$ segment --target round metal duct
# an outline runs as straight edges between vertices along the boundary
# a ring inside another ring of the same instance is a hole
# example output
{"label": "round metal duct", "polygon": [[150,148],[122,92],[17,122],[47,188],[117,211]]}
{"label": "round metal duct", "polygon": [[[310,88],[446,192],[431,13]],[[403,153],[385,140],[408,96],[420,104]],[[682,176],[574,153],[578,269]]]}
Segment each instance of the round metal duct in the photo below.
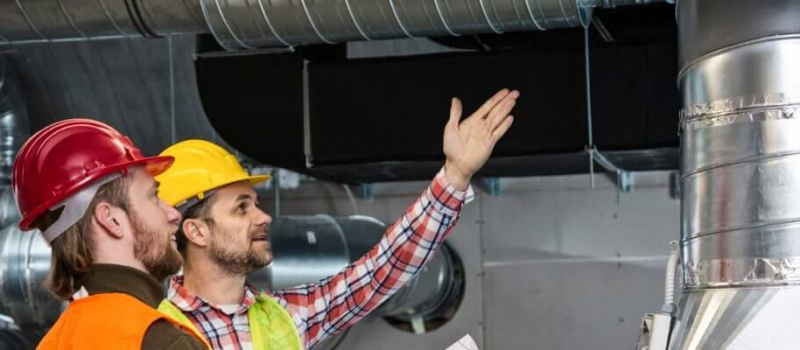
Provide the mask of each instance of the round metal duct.
{"label": "round metal duct", "polygon": [[760,1],[756,0],[680,0],[677,7],[680,60],[683,65],[679,78],[684,107],[681,113],[681,201],[682,223],[681,241],[685,291],[678,306],[678,320],[669,349],[797,349],[800,345],[796,332],[800,310],[800,270],[796,269],[800,261],[800,208],[796,205],[800,191],[800,124],[800,71],[796,68],[800,59],[800,3],[793,0]]}
{"label": "round metal duct", "polygon": [[[455,253],[446,243],[430,262],[424,266],[418,275],[399,290],[394,296],[381,306],[378,313],[396,320],[413,324],[413,318],[420,318],[424,323],[437,319],[449,320],[449,311],[459,306],[463,290],[464,280],[463,267]],[[433,327],[426,325],[428,331]],[[414,330],[418,332],[423,330]]]}
{"label": "round metal duct", "polygon": [[0,227],[5,227],[9,225],[15,225],[20,218],[19,211],[17,210],[16,203],[12,190],[10,186],[0,186]]}
{"label": "round metal duct", "polygon": [[[287,216],[276,218],[271,227],[270,237],[273,247],[274,259],[271,265],[250,275],[248,280],[259,288],[275,290],[318,281],[338,272],[367,253],[383,236],[387,226],[379,220],[366,216],[332,217],[325,215],[310,216]],[[375,313],[391,318],[391,322],[409,323],[414,318],[420,318],[424,321],[435,319],[446,319],[446,314],[458,306],[463,289],[463,268],[455,252],[445,244],[429,263],[410,281],[381,306]]]}
{"label": "round metal duct", "polygon": [[350,256],[343,232],[335,220],[327,215],[317,215],[313,216],[284,216],[275,218],[270,228],[270,240],[274,257],[273,262],[267,267],[251,274],[247,279],[261,289],[271,289],[275,290],[292,287],[306,283],[314,282],[338,272],[350,263]]}
{"label": "round metal duct", "polygon": [[[387,226],[376,219],[363,216],[336,218],[325,215],[310,216],[287,216],[276,218],[272,225],[270,236],[273,247],[274,259],[271,265],[248,276],[248,280],[260,289],[282,289],[316,281],[337,273],[369,251],[380,240]],[[54,297],[44,288],[43,283],[49,271],[50,261],[50,248],[38,232],[20,232],[14,224],[0,231],[0,313],[12,317],[18,326],[34,328],[46,327],[54,323],[66,305]],[[452,250],[445,245],[417,276],[403,287],[376,312],[403,320],[418,316],[428,317],[439,314],[444,307],[451,305],[453,300],[459,299],[463,282],[460,263]]]}
{"label": "round metal duct", "polygon": [[44,288],[43,283],[49,272],[51,254],[50,249],[38,231],[30,232],[22,232],[13,224],[0,231],[0,312],[13,318],[16,324],[22,327],[45,327],[53,324],[65,307],[64,303],[57,299]]}
{"label": "round metal duct", "polygon": [[379,220],[368,216],[358,215],[344,217],[338,217],[334,218],[339,225],[346,236],[346,241],[350,254],[350,260],[355,261],[372,249],[380,240],[387,228],[385,224]]}

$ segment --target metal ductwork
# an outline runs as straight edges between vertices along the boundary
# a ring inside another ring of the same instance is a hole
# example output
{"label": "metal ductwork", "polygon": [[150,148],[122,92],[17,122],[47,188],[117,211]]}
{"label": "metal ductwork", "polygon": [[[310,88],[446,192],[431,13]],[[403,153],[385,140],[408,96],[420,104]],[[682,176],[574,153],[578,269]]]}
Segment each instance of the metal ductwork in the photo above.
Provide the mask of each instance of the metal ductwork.
{"label": "metal ductwork", "polygon": [[200,1],[211,31],[222,46],[228,49],[241,49],[276,46],[296,46],[314,43],[332,43],[359,40],[374,40],[391,38],[440,36],[551,29],[588,25],[592,8],[582,6],[581,0],[528,0],[524,1],[506,0],[351,0],[335,1],[315,0],[285,1],[244,0],[235,5],[222,6],[215,0]]}
{"label": "metal ductwork", "polygon": [[[271,225],[270,238],[273,248],[274,260],[269,266],[248,276],[248,280],[261,289],[281,289],[318,281],[338,272],[367,253],[381,238],[387,228],[385,224],[373,218],[364,216],[355,216],[334,218],[326,215],[314,216],[282,216],[275,219]],[[463,269],[457,256],[446,244],[437,255],[422,269],[418,275],[399,290],[375,312],[379,315],[388,316],[407,321],[414,317],[428,318],[437,316],[445,309],[460,300],[463,283]]]}
{"label": "metal ductwork", "polygon": [[15,75],[8,61],[0,55],[0,228],[16,223],[19,218],[19,213],[16,207],[16,202],[10,186],[13,162],[20,148],[30,135],[30,126],[25,104],[21,96],[19,84]]}
{"label": "metal ductwork", "polygon": [[684,273],[684,293],[678,306],[678,324],[673,330],[670,349],[795,349],[800,348],[800,253],[800,163],[800,71],[800,2],[792,0],[763,1],[753,0],[680,0],[677,7],[680,61],[683,66],[679,78],[684,105],[681,115],[682,256]]}
{"label": "metal ductwork", "polygon": [[[380,239],[386,229],[386,225],[373,218],[362,216],[335,218],[325,215],[310,216],[285,216],[276,218],[271,227],[270,239],[273,246],[274,259],[271,265],[248,276],[248,280],[261,289],[281,289],[316,281],[337,273],[371,249]],[[49,272],[51,255],[49,247],[38,232],[22,232],[13,224],[0,231],[0,313],[13,318],[16,325],[32,329],[43,329],[53,324],[66,306],[46,290],[43,284]],[[397,317],[426,316],[433,315],[456,300],[462,291],[463,277],[459,260],[448,247],[444,246],[442,250],[420,273],[416,278],[403,287],[379,310],[379,314]]]}
{"label": "metal ductwork", "polygon": [[284,216],[276,217],[270,227],[270,241],[273,252],[273,260],[271,264],[263,269],[249,275],[248,280],[261,289],[268,289],[277,290],[317,281],[338,272],[350,263],[350,253],[345,238],[345,234],[334,218],[326,215],[317,215],[313,216]]}
{"label": "metal ductwork", "polygon": [[0,0],[0,41],[10,43],[43,42],[136,37],[140,36],[157,38],[169,34],[196,33],[204,33],[208,31],[205,20],[196,0],[64,0],[57,1],[47,0]]}
{"label": "metal ductwork", "polygon": [[303,0],[290,1],[256,0],[223,1],[215,0],[60,0],[0,0],[0,43],[19,43],[121,38],[136,36],[156,38],[171,34],[212,33],[222,47],[231,50],[273,47],[291,47],[310,44],[411,37],[446,36],[538,30],[584,26],[590,22],[592,8],[597,6],[612,7],[619,5],[644,4],[663,0]]}
{"label": "metal ductwork", "polygon": [[19,85],[8,61],[0,55],[0,186],[10,185],[12,165],[17,153],[25,141],[30,135],[30,129],[29,122],[24,102],[19,91]]}
{"label": "metal ductwork", "polygon": [[63,302],[57,299],[44,288],[44,282],[49,272],[51,256],[50,248],[38,231],[22,232],[13,224],[0,231],[0,314],[7,315],[13,319],[16,325],[28,329],[41,329],[51,326],[56,320],[65,306]]}
{"label": "metal ductwork", "polygon": [[16,203],[11,186],[5,185],[7,186],[0,186],[0,228],[12,225],[16,225],[20,218],[19,210],[17,210]]}

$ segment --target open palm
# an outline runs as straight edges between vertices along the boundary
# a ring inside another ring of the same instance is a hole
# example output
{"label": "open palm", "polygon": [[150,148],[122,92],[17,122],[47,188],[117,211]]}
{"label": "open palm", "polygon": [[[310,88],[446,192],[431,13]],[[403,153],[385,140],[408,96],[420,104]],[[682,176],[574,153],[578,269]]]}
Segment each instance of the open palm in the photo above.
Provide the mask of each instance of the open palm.
{"label": "open palm", "polygon": [[474,113],[461,123],[462,105],[460,100],[455,97],[452,101],[450,119],[445,127],[443,149],[447,159],[445,167],[449,180],[457,187],[465,188],[470,178],[483,166],[490,156],[495,145],[509,129],[513,121],[513,116],[509,115],[519,96],[519,92],[503,89],[488,100]]}

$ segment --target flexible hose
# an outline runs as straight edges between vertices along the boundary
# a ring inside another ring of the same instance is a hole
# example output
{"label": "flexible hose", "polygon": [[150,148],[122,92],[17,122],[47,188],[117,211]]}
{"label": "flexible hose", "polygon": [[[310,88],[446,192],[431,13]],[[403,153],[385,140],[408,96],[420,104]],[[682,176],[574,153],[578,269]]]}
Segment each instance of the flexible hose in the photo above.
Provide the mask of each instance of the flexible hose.
{"label": "flexible hose", "polygon": [[[675,306],[674,300],[675,296],[675,273],[680,260],[680,251],[677,249],[672,251],[668,259],[665,282],[665,293],[664,304],[662,311],[670,313],[673,313]],[[677,242],[672,242],[672,244],[677,244]]]}

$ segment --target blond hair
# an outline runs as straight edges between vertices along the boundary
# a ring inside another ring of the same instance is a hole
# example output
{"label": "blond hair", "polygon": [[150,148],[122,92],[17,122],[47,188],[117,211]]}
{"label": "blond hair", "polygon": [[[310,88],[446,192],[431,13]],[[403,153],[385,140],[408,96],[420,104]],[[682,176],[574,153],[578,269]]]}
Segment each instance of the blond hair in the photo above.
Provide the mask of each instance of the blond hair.
{"label": "blond hair", "polygon": [[[48,276],[45,285],[50,291],[62,300],[68,300],[80,287],[94,261],[93,251],[96,246],[90,230],[95,208],[100,202],[105,202],[127,211],[130,206],[128,195],[128,188],[131,181],[129,176],[123,176],[101,186],[95,195],[86,212],[80,220],[51,242],[51,255],[52,259]],[[34,226],[42,232],[59,219],[63,208],[59,208],[53,211],[46,212],[34,222]]]}

